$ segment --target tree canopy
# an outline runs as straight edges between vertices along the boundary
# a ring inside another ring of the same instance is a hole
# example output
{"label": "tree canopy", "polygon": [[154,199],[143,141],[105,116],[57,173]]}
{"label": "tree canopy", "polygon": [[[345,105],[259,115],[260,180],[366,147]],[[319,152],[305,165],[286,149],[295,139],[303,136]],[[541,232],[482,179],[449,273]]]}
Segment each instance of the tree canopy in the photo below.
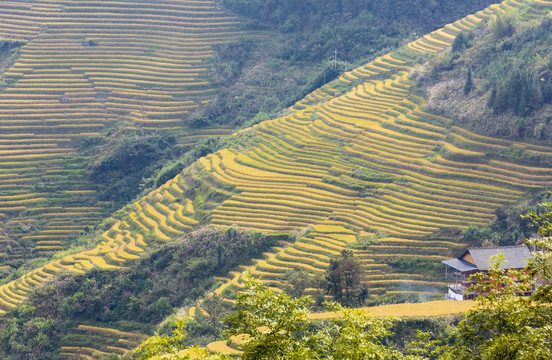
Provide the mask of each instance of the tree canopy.
{"label": "tree canopy", "polygon": [[[384,344],[383,340],[390,335],[391,320],[372,317],[362,310],[346,308],[339,304],[331,302],[326,304],[327,310],[333,311],[338,315],[333,319],[323,322],[312,322],[307,319],[310,312],[308,306],[314,301],[307,296],[294,298],[284,293],[276,293],[260,281],[246,274],[243,279],[244,288],[235,301],[234,311],[226,320],[228,328],[225,334],[229,337],[238,335],[243,338],[241,359],[250,360],[271,359],[296,360],[333,359],[401,359],[402,355],[395,349]],[[172,349],[178,349],[180,353],[173,352],[174,357],[162,357],[162,359],[184,359],[191,358],[189,354],[182,352],[173,339],[183,340],[185,334],[180,326],[172,336],[156,336],[140,347],[139,354],[163,353]],[[143,356],[139,359],[151,359]],[[227,358],[221,354],[220,359]]]}
{"label": "tree canopy", "polygon": [[343,305],[353,307],[362,305],[368,293],[368,291],[364,283],[366,277],[361,263],[354,255],[353,251],[347,249],[342,251],[341,256],[335,259],[331,259],[326,274],[326,289],[328,293],[334,297],[334,299]]}

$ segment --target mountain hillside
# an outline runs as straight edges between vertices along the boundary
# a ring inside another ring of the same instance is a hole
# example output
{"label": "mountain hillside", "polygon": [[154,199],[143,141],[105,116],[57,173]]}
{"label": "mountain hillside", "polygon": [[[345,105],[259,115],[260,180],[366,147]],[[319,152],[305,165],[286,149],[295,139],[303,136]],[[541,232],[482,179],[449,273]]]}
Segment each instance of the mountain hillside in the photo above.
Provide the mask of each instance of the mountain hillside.
{"label": "mountain hillside", "polygon": [[[288,232],[297,235],[296,242],[279,244],[266,259],[260,260],[250,270],[277,288],[283,273],[292,269],[303,269],[311,273],[324,272],[330,258],[353,243],[363,243],[366,249],[355,250],[369,273],[369,284],[372,297],[388,294],[411,294],[440,295],[443,283],[433,276],[424,276],[416,267],[399,270],[393,260],[415,259],[424,263],[442,260],[464,244],[438,234],[448,229],[488,223],[496,208],[517,201],[527,192],[544,186],[552,180],[552,170],[509,163],[492,155],[519,147],[544,157],[552,156],[551,148],[483,137],[451,125],[449,119],[432,115],[423,111],[424,100],[410,94],[412,84],[408,75],[422,54],[438,53],[448,48],[461,27],[473,27],[493,14],[519,4],[507,0],[503,5],[493,6],[419,39],[397,52],[385,56],[343,75],[340,79],[316,91],[295,105],[289,115],[257,125],[234,135],[228,147],[201,159],[161,187],[140,200],[115,213],[101,234],[102,241],[94,249],[66,256],[34,271],[0,288],[1,307],[6,311],[18,304],[33,287],[63,270],[81,272],[93,267],[116,268],[137,257],[153,242],[167,240],[204,225],[223,227],[230,226],[267,232]],[[216,293],[229,286],[238,286],[240,273],[236,272]],[[546,10],[540,3],[530,8],[536,16]],[[368,241],[379,233],[377,241]]]}
{"label": "mountain hillside", "polygon": [[[115,139],[125,134],[137,134],[147,141],[139,141],[135,138],[130,146],[119,149],[125,155],[122,160],[104,159],[94,165],[106,174],[112,168],[133,169],[132,165],[139,162],[144,169],[157,147],[158,155],[168,146],[175,147],[191,142],[187,135],[203,136],[220,132],[191,133],[185,126],[187,114],[213,97],[214,88],[205,75],[207,68],[206,61],[212,54],[214,46],[235,38],[238,34],[236,18],[217,9],[213,2],[157,1],[153,7],[151,2],[69,1],[8,1],[0,4],[0,37],[3,49],[10,49],[13,54],[7,57],[0,100],[0,173],[1,265],[17,267],[23,257],[49,256],[73,243],[78,235],[88,230],[115,209],[109,196],[97,196],[103,179],[91,179],[86,170],[88,158],[102,149],[86,150],[104,143],[107,135]],[[163,138],[155,133],[176,131],[171,138]]]}
{"label": "mountain hillside", "polygon": [[[347,61],[356,62],[385,48],[397,46],[410,32],[404,24],[400,30],[390,27],[382,37],[367,40],[393,13],[392,9],[375,8],[365,1],[354,5],[359,15],[353,15],[347,6],[332,11],[333,1],[313,2],[314,12],[305,12],[292,28],[279,27],[273,22],[258,26],[265,14],[243,14],[234,6],[240,2],[188,1],[146,1],[17,0],[0,3],[0,119],[0,267],[2,278],[12,278],[16,269],[32,268],[44,263],[57,252],[83,245],[100,221],[147,189],[156,188],[199,157],[217,150],[220,146],[218,139],[246,121],[258,121],[286,107],[351,66]],[[447,8],[420,23],[420,13],[401,14],[419,29],[434,28],[456,14],[464,14],[491,1],[471,0],[451,12],[451,1],[420,8],[421,13]],[[344,37],[352,51],[339,49],[338,67],[328,66],[325,50]],[[330,19],[340,27],[336,35],[326,29],[311,32],[313,23]],[[306,51],[295,43],[309,37],[309,47],[318,51]],[[272,14],[271,21],[291,4],[282,2]],[[378,14],[379,22],[365,21],[368,13]],[[348,36],[360,23],[362,27],[357,36]],[[327,45],[323,52],[315,45],[319,41]]]}
{"label": "mountain hillside", "polygon": [[[0,309],[8,314],[1,333],[8,349],[19,341],[30,349],[39,335],[17,332],[18,325],[36,329],[49,324],[39,311],[53,306],[65,333],[52,326],[47,350],[62,358],[85,358],[125,353],[140,342],[156,321],[172,312],[174,306],[184,306],[188,315],[197,318],[211,310],[210,297],[190,308],[190,303],[208,291],[223,298],[227,305],[240,288],[244,269],[252,273],[278,291],[288,290],[290,273],[317,278],[343,250],[353,250],[366,271],[367,303],[438,298],[444,293],[440,260],[454,256],[466,246],[462,234],[489,224],[509,206],[542,191],[552,180],[552,171],[547,165],[552,159],[552,147],[478,134],[454,117],[430,112],[423,96],[429,74],[450,55],[451,63],[476,52],[469,49],[479,34],[487,36],[500,18],[521,20],[516,37],[526,29],[545,27],[552,2],[507,0],[448,25],[353,70],[306,96],[278,117],[241,130],[217,145],[223,148],[200,158],[173,178],[172,169],[157,177],[163,185],[117,212],[79,239],[80,247],[57,255],[41,266],[0,287]],[[65,208],[69,214],[54,211],[80,224],[79,212],[86,213],[85,207]],[[235,351],[225,343],[215,342],[207,347],[214,351]],[[236,251],[222,272],[217,272],[227,250]],[[303,291],[323,299],[320,289],[313,283]],[[218,242],[213,241],[205,227],[219,228]],[[474,68],[475,89],[482,92],[480,73]],[[36,231],[35,225],[19,221],[21,231]],[[534,162],[521,161],[514,153],[528,154]],[[150,141],[138,138],[123,149]],[[85,188],[68,194],[94,194]],[[463,39],[464,54],[458,54],[459,39]],[[170,274],[193,277],[197,284]],[[199,258],[204,249],[210,249],[208,259]],[[237,238],[247,251],[232,246]],[[84,47],[101,47],[95,39]],[[28,296],[33,301],[15,310]],[[453,76],[441,69],[440,77]],[[77,318],[72,311],[87,314]],[[61,226],[74,227],[56,219]],[[205,275],[201,282],[194,276]]]}

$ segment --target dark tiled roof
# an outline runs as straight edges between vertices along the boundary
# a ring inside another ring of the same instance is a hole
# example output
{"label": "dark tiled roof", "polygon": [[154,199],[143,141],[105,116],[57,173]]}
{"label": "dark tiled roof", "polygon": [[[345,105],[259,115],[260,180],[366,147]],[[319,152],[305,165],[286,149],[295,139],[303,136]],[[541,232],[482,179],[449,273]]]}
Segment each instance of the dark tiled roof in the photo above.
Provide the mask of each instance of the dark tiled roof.
{"label": "dark tiled roof", "polygon": [[512,246],[488,248],[476,248],[468,249],[467,252],[471,255],[474,260],[475,264],[479,270],[488,270],[490,266],[489,260],[491,256],[501,253],[504,254],[504,263],[502,268],[507,269],[513,269],[522,268],[527,265],[527,261],[531,253],[525,244],[520,246]]}
{"label": "dark tiled roof", "polygon": [[478,269],[477,268],[476,266],[464,260],[460,259],[452,259],[448,260],[442,261],[442,263],[455,269],[462,272],[474,270]]}

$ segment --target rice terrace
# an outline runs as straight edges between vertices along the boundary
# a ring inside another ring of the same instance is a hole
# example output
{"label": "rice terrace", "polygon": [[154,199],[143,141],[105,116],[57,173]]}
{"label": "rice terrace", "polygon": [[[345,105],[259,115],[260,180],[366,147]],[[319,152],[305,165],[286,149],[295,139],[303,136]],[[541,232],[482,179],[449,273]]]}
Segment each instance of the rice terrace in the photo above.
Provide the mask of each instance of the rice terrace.
{"label": "rice terrace", "polygon": [[[106,204],[95,202],[90,188],[81,174],[82,165],[74,146],[75,139],[93,136],[110,127],[170,130],[182,122],[182,116],[205,101],[209,101],[210,86],[201,76],[206,71],[202,60],[210,56],[211,46],[235,36],[235,19],[216,10],[211,3],[157,2],[155,9],[140,2],[128,2],[123,6],[118,2],[48,1],[18,1],[2,3],[0,37],[20,47],[19,56],[3,75],[5,89],[2,93],[2,143],[4,147],[2,158],[2,212],[9,220],[4,223],[4,230],[23,241],[34,242],[34,252],[49,253],[65,248],[69,234],[82,231],[85,227],[94,225],[105,213]],[[34,231],[22,234],[16,224],[25,224]],[[16,244],[11,243],[12,250],[8,257],[21,256]],[[184,25],[181,17],[188,20]]]}
{"label": "rice terrace", "polygon": [[[405,39],[398,48],[384,47],[365,64],[343,72],[267,120],[241,128],[222,124],[194,125],[207,106],[217,106],[221,93],[232,91],[213,76],[219,50],[248,38],[256,38],[257,23],[245,25],[246,18],[224,7],[233,1],[173,0],[27,0],[0,3],[0,71],[0,246],[3,283],[0,287],[0,312],[7,318],[40,289],[52,289],[70,276],[86,276],[93,270],[125,271],[169,242],[189,236],[201,239],[208,227],[222,232],[231,240],[238,233],[260,233],[272,242],[247,262],[214,277],[198,301],[165,306],[181,316],[214,318],[205,302],[212,296],[229,305],[244,288],[242,280],[251,274],[278,295],[288,290],[290,272],[323,279],[334,259],[349,250],[362,266],[366,291],[363,306],[406,301],[436,301],[432,303],[373,308],[376,316],[414,317],[462,314],[475,305],[465,301],[461,308],[443,300],[447,288],[441,263],[473,245],[465,234],[490,226],[501,212],[543,192],[552,182],[552,145],[522,137],[491,136],[431,107],[436,102],[420,89],[429,76],[423,74],[432,66],[441,77],[466,56],[475,62],[478,43],[443,66],[458,36],[484,39],[487,24],[516,14],[531,27],[550,19],[552,1],[508,0],[488,6],[422,36]],[[134,200],[119,208],[117,202],[100,194],[103,186],[88,175],[95,165],[108,163],[109,140],[121,136],[136,140],[142,136],[174,139],[160,147],[175,147],[173,162],[203,140],[216,136],[218,148],[200,153],[170,174],[133,191]],[[57,359],[87,359],[129,355],[152,334],[114,319],[107,321],[73,319],[74,324],[54,352]],[[205,340],[209,352],[241,355],[243,342],[231,340]],[[312,322],[333,319],[339,313],[319,311],[309,316]],[[305,295],[321,296],[321,289],[309,283],[303,290]],[[478,91],[492,92],[477,81]],[[541,52],[542,63],[551,60]],[[464,94],[476,91],[464,86]]]}

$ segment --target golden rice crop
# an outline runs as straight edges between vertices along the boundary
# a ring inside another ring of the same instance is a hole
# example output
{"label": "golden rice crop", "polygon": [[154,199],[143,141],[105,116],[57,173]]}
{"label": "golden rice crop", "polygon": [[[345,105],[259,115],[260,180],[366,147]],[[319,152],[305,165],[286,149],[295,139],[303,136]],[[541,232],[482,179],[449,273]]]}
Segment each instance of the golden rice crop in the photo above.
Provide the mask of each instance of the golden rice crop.
{"label": "golden rice crop", "polygon": [[159,228],[159,224],[154,220],[149,217],[144,213],[139,211],[138,215],[141,219],[153,228],[153,233],[163,240],[170,240],[170,237],[169,237],[162,232]]}
{"label": "golden rice crop", "polygon": [[240,355],[242,352],[238,350],[232,348],[227,345],[227,340],[222,340],[224,341],[217,341],[210,343],[206,346],[206,348],[209,352],[216,353],[232,355]]}
{"label": "golden rice crop", "polygon": [[[327,264],[322,266],[317,267],[312,265],[313,264],[307,260],[309,259],[304,259],[304,261],[297,261],[294,259],[287,259],[279,257],[270,261],[275,264],[272,266],[278,266],[296,268],[301,268],[317,273],[325,271]],[[264,268],[266,267],[261,267]]]}
{"label": "golden rice crop", "polygon": [[322,247],[318,245],[316,245],[300,240],[296,242],[295,247],[299,248],[299,249],[303,248],[309,251],[326,255],[330,255],[337,256],[342,252],[329,249],[326,247]]}
{"label": "golden rice crop", "polygon": [[[288,248],[288,250],[278,253],[277,258],[281,260],[286,261],[291,263],[296,262],[306,263],[310,265],[317,265],[314,267],[324,269],[328,267],[329,261],[324,262],[320,261],[311,253],[302,252],[296,249],[297,255],[291,254]],[[325,257],[328,259],[330,257]],[[318,258],[321,256],[317,256]]]}
{"label": "golden rice crop", "polygon": [[62,346],[60,350],[65,352],[70,351],[74,351],[76,355],[77,354],[82,354],[99,355],[108,356],[113,354],[93,348],[89,347],[80,347],[66,346]]}
{"label": "golden rice crop", "polygon": [[[461,313],[464,313],[470,309],[475,305],[475,301],[466,301],[458,302],[441,300],[421,303],[404,304],[384,305],[362,309],[366,312],[377,317],[425,317],[449,315]],[[340,316],[338,313],[329,313],[322,313],[312,314],[308,317],[313,320],[331,319]]]}

